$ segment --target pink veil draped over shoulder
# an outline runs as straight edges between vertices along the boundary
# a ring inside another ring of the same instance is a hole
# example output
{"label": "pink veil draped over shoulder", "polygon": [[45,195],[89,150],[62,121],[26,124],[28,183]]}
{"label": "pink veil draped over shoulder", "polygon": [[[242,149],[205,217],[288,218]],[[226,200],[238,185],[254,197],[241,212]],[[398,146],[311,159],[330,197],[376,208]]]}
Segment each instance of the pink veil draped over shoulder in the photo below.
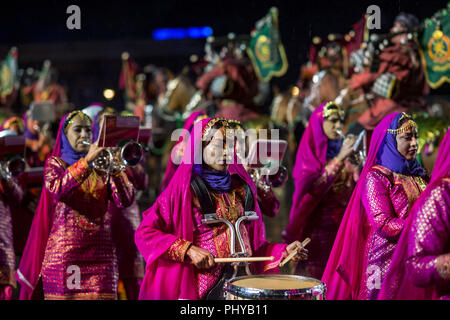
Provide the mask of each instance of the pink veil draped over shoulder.
{"label": "pink veil draped over shoulder", "polygon": [[[186,299],[193,300],[198,299],[193,265],[188,262],[179,263],[162,257],[173,243],[180,238],[193,242],[194,227],[192,210],[192,200],[193,196],[190,186],[193,163],[200,164],[202,159],[202,134],[211,118],[196,122],[188,140],[181,164],[167,187],[157,199],[153,206],[143,213],[143,221],[136,231],[135,238],[136,243],[146,262],[146,271],[140,291],[139,299],[148,300],[167,300]],[[242,165],[236,163],[230,164],[228,169],[231,175],[236,174],[249,184],[254,195],[255,203],[255,210],[259,217],[256,221],[251,222],[249,235],[253,249],[263,251],[268,244],[265,235],[265,230],[261,212],[256,200],[256,187]],[[280,244],[277,248],[280,257],[285,246]]]}
{"label": "pink veil draped over shoulder", "polygon": [[367,240],[370,230],[370,226],[361,200],[363,189],[368,171],[375,165],[377,160],[376,156],[379,148],[391,123],[398,113],[393,113],[386,116],[377,126],[374,130],[371,138],[369,150],[364,167],[346,209],[323,275],[322,280],[327,286],[327,299],[334,300],[340,300],[357,299],[359,294],[361,280],[365,269],[364,254]]}
{"label": "pink veil draped over shoulder", "polygon": [[448,130],[440,146],[439,152],[435,162],[430,182],[425,190],[416,201],[406,222],[404,231],[400,237],[398,244],[393,255],[392,261],[388,271],[382,284],[378,298],[380,300],[425,300],[437,298],[437,294],[434,287],[429,287],[423,288],[415,286],[409,278],[406,268],[406,261],[408,253],[408,241],[410,234],[412,222],[422,204],[422,199],[427,198],[429,193],[434,189],[435,183],[444,177],[449,176],[450,172],[450,160],[448,156],[450,149],[450,130]]}
{"label": "pink veil draped over shoulder", "polygon": [[[41,195],[33,220],[27,240],[19,266],[15,274],[18,281],[21,285],[19,299],[24,300],[30,300],[33,292],[36,287],[39,280],[41,268],[44,257],[48,239],[52,225],[53,217],[56,204],[54,199],[47,190],[44,183]],[[51,156],[58,157],[62,156],[61,147],[62,149],[61,137],[65,120],[67,116],[66,114],[60,122],[56,140]]]}
{"label": "pink veil draped over shoulder", "polygon": [[173,153],[177,151],[177,147],[182,141],[186,141],[188,137],[187,136],[187,132],[192,128],[195,121],[199,116],[204,115],[206,116],[206,112],[204,110],[200,110],[192,113],[186,120],[183,126],[184,131],[182,133],[178,141],[172,149],[170,157],[168,161],[167,166],[163,180],[161,184],[160,191],[161,192],[166,188],[178,167],[172,160],[175,155]]}
{"label": "pink veil draped over shoulder", "polygon": [[307,220],[314,209],[318,205],[320,198],[311,196],[309,190],[314,181],[321,175],[322,171],[326,164],[326,156],[328,143],[328,139],[323,130],[324,117],[323,116],[323,109],[326,102],[315,109],[311,116],[307,127],[303,135],[299,146],[297,152],[295,164],[293,171],[293,177],[295,184],[295,188],[290,215],[289,222],[285,230],[283,231],[282,236],[285,241],[302,240],[302,235],[306,225]]}

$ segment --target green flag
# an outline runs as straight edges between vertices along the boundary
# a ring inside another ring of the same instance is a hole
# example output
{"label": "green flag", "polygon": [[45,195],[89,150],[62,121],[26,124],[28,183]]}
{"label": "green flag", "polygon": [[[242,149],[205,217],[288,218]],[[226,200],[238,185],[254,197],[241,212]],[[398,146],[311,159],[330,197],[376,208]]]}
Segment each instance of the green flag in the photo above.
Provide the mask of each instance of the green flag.
{"label": "green flag", "polygon": [[18,54],[17,52],[17,48],[13,47],[9,52],[7,56],[0,66],[0,98],[4,98],[11,94],[14,90],[15,84],[17,77],[17,69],[18,71],[17,58]]}
{"label": "green flag", "polygon": [[283,45],[282,45],[278,28],[278,12],[277,8],[273,7],[266,16],[257,22],[254,31],[252,31],[250,40],[247,52],[251,60],[257,75],[263,81],[268,82],[272,76],[280,77],[286,73],[288,65]]}
{"label": "green flag", "polygon": [[[435,14],[431,19],[426,19],[425,24],[425,30],[422,37],[421,43],[422,47],[421,54],[422,60],[424,67],[427,81],[431,88],[436,89],[446,82],[450,82],[450,16],[449,9],[442,9]],[[450,2],[448,6],[450,9]]]}

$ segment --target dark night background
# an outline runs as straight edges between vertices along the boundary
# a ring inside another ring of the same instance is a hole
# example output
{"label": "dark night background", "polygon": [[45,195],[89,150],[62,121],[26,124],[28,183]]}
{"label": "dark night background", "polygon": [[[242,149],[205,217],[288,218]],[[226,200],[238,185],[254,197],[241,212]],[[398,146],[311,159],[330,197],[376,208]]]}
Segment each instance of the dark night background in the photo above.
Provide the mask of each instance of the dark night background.
{"label": "dark night background", "polygon": [[[60,83],[68,87],[69,100],[82,108],[94,101],[103,101],[102,92],[104,88],[117,89],[121,65],[120,54],[127,50],[141,67],[149,63],[168,67],[176,73],[187,63],[191,54],[203,54],[205,39],[154,41],[151,32],[157,28],[174,27],[211,26],[214,36],[224,36],[231,32],[238,34],[249,34],[256,21],[265,15],[271,6],[278,6],[281,36],[288,56],[289,69],[284,77],[272,80],[283,87],[293,83],[298,79],[300,65],[307,61],[309,46],[314,35],[325,37],[330,33],[347,33],[352,25],[359,20],[369,5],[375,4],[381,7],[382,28],[379,32],[384,33],[388,31],[395,16],[402,11],[413,13],[422,21],[447,5],[448,0],[408,1],[404,0],[382,1],[327,1],[323,0],[299,1],[234,0],[230,1],[179,1],[171,0],[148,1],[45,1],[2,3],[0,15],[0,59],[4,58],[11,45],[19,48],[19,68],[30,67],[41,68],[44,59],[50,59],[59,72]],[[81,30],[69,30],[65,27],[68,15],[65,10],[71,3],[81,7]],[[431,93],[449,94],[449,83]],[[120,108],[122,103],[120,95],[110,104]]]}

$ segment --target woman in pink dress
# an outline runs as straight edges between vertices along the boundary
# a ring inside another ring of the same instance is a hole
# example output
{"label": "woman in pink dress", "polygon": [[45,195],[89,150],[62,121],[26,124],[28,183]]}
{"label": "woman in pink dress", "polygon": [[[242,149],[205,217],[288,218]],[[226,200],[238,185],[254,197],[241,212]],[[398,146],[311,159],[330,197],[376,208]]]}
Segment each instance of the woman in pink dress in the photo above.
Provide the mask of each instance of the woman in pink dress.
{"label": "woman in pink dress", "polygon": [[417,125],[406,113],[394,113],[385,117],[374,131],[371,140],[369,152],[360,178],[346,210],[322,279],[327,285],[327,299],[377,299],[379,291],[391,262],[392,256],[411,210],[414,203],[426,186],[424,170],[417,161]]}
{"label": "woman in pink dress", "polygon": [[430,182],[413,207],[404,232],[401,237],[392,259],[392,263],[389,269],[380,291],[379,299],[388,300],[396,299],[405,300],[442,299],[450,300],[450,161],[448,157],[450,149],[450,131],[447,131],[446,135],[440,146]]}
{"label": "woman in pink dress", "polygon": [[259,218],[240,225],[243,242],[242,247],[238,243],[236,251],[245,250],[251,256],[275,256],[273,261],[253,263],[256,273],[277,272],[280,260],[287,254],[298,248],[296,259],[304,258],[306,252],[297,241],[288,246],[283,244],[273,244],[266,241],[263,221],[256,198],[256,187],[241,164],[236,164],[234,151],[227,151],[224,141],[224,128],[230,128],[226,120],[217,118],[207,118],[196,123],[187,143],[181,164],[168,186],[158,198],[153,206],[144,213],[144,218],[136,233],[136,243],[147,263],[145,276],[141,287],[140,299],[205,299],[222,277],[224,272],[224,265],[215,263],[214,258],[229,257],[231,252],[230,243],[230,232],[225,224],[208,225],[202,222],[203,216],[199,201],[191,187],[191,179],[199,176],[204,181],[213,205],[218,217],[223,218],[234,224],[238,218],[244,216],[244,201],[247,189],[252,193],[254,210]]}
{"label": "woman in pink dress", "polygon": [[359,170],[350,160],[354,158],[353,146],[356,137],[348,137],[345,142],[337,132],[342,129],[343,119],[343,112],[340,107],[332,102],[324,103],[315,110],[311,116],[309,122],[298,149],[293,174],[295,189],[289,222],[282,236],[286,241],[301,240],[307,237],[312,238],[309,247],[310,254],[307,261],[301,261],[296,267],[296,273],[320,279],[322,275],[348,201],[350,198],[358,178]]}
{"label": "woman in pink dress", "polygon": [[44,178],[44,187],[19,268],[16,273],[16,277],[21,284],[20,299],[29,299],[41,276],[45,299],[115,299],[117,295],[118,274],[116,254],[111,232],[111,218],[107,203],[111,200],[118,206],[125,207],[130,205],[134,198],[134,189],[124,172],[115,172],[110,175],[102,175],[92,168],[92,163],[103,149],[95,143],[88,147],[83,142],[92,140],[91,119],[79,111],[74,111],[61,120],[55,147],[51,157],[47,160]]}

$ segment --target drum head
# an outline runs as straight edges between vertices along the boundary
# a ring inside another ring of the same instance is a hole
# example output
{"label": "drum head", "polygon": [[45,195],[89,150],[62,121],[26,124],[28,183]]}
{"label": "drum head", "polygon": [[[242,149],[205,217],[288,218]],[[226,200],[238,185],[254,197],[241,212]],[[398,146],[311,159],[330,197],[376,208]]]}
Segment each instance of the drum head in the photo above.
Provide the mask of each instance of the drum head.
{"label": "drum head", "polygon": [[304,295],[324,295],[325,291],[325,284],[316,279],[307,277],[291,275],[260,275],[256,276],[247,276],[235,278],[227,282],[224,289],[231,294],[242,298],[253,299],[289,299],[298,297]]}

